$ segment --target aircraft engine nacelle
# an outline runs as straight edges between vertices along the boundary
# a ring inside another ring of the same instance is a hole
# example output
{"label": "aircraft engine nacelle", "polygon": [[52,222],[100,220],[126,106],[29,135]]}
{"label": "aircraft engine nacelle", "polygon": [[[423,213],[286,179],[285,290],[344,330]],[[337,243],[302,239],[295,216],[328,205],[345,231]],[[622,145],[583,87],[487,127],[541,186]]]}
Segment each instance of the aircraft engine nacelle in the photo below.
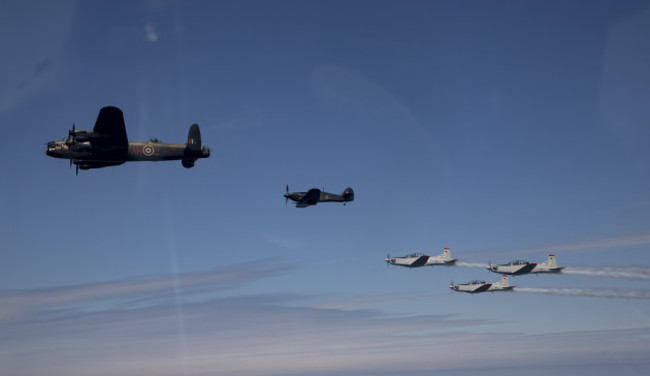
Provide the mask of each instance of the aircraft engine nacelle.
{"label": "aircraft engine nacelle", "polygon": [[106,138],[106,136],[100,134],[92,131],[90,130],[77,130],[73,132],[69,132],[70,136],[74,137],[74,138],[76,142],[86,142],[94,140],[98,140],[104,138]]}
{"label": "aircraft engine nacelle", "polygon": [[191,168],[193,167],[195,163],[195,159],[190,159],[186,158],[182,160],[182,163],[183,167],[187,168]]}
{"label": "aircraft engine nacelle", "polygon": [[342,196],[345,202],[354,200],[354,192],[352,188],[348,187],[343,191]]}
{"label": "aircraft engine nacelle", "polygon": [[76,142],[74,145],[74,151],[90,151],[92,148],[90,142]]}

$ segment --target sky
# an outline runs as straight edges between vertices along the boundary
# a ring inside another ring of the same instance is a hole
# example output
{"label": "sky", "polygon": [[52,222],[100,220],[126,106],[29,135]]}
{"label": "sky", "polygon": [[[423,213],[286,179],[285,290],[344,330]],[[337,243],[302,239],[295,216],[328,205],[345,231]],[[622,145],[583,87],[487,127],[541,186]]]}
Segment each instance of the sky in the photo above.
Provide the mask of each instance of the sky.
{"label": "sky", "polygon": [[[0,160],[0,360],[4,373],[15,375],[185,375],[431,375],[545,375],[552,373],[577,375],[646,374],[650,361],[650,39],[650,1],[578,1],[10,1],[0,3],[0,136],[5,141]],[[92,129],[100,108],[111,105],[123,110],[129,139],[183,143],[190,124],[197,122],[212,156],[185,170],[179,162],[138,162],[75,173],[66,160],[47,158],[44,143],[65,137],[69,128]],[[566,271],[560,275],[512,276],[513,292],[469,295],[449,290],[449,283],[501,279],[480,266],[520,259],[541,263],[553,252]],[[347,205],[332,203],[297,210],[283,199],[286,184],[293,192],[317,188],[336,193],[353,186],[356,199]],[[436,256],[447,246],[464,266],[408,269],[387,265],[383,259],[419,251]]]}

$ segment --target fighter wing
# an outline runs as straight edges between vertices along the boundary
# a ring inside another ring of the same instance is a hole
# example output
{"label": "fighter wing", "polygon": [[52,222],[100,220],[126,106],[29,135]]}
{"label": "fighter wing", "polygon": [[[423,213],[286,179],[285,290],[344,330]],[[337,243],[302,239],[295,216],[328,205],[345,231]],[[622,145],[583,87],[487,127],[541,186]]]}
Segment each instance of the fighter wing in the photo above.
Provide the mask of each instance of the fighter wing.
{"label": "fighter wing", "polygon": [[120,109],[112,106],[102,107],[99,113],[96,123],[93,129],[94,132],[100,134],[102,137],[98,139],[104,145],[109,145],[120,148],[128,148],[128,141],[123,114]]}
{"label": "fighter wing", "polygon": [[[298,201],[297,206],[300,205],[315,205],[318,203],[320,196],[320,190],[315,188],[312,188]],[[305,206],[301,206],[299,207],[303,207]]]}

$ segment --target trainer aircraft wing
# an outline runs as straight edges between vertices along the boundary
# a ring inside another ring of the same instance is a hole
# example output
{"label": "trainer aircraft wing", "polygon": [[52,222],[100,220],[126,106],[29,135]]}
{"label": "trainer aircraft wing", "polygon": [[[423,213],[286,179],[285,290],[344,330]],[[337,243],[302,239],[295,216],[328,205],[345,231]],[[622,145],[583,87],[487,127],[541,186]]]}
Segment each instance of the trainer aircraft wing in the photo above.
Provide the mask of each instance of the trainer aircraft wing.
{"label": "trainer aircraft wing", "polygon": [[428,255],[422,255],[411,264],[410,267],[418,267],[426,265],[427,261],[428,261],[429,257]]}
{"label": "trainer aircraft wing", "polygon": [[107,106],[100,110],[93,132],[100,134],[102,137],[97,140],[103,145],[110,145],[118,148],[122,148],[126,149],[128,146],[128,141],[123,113],[120,109],[112,106]]}

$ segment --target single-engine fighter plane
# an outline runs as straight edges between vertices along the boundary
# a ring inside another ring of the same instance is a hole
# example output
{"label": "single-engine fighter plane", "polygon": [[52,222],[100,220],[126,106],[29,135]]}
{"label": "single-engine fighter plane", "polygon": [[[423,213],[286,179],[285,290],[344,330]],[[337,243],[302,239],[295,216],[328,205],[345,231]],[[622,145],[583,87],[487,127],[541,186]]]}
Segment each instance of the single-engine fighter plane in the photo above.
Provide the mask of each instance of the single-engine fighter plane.
{"label": "single-engine fighter plane", "polygon": [[495,273],[511,275],[515,276],[520,275],[528,274],[536,267],[537,263],[531,263],[527,261],[519,260],[515,260],[517,261],[512,261],[506,264],[494,265],[489,264],[487,269]]}
{"label": "single-engine fighter plane", "polygon": [[487,283],[483,281],[476,280],[465,284],[461,284],[455,285],[452,281],[449,287],[453,290],[456,291],[471,293],[476,293],[490,291],[488,292],[504,291],[508,291],[512,290],[516,286],[511,286],[507,275],[503,275],[501,280],[495,283]]}
{"label": "single-engine fighter plane", "polygon": [[426,263],[427,266],[441,265],[444,266],[452,266],[459,260],[452,257],[451,252],[449,248],[444,248],[443,253],[437,256],[429,257]]}
{"label": "single-engine fighter plane", "polygon": [[430,256],[419,253],[413,253],[406,256],[398,257],[392,257],[388,254],[385,261],[389,264],[411,268],[425,266],[430,258]]}
{"label": "single-engine fighter plane", "polygon": [[297,208],[303,208],[314,205],[320,202],[343,202],[344,206],[348,202],[354,200],[354,193],[353,189],[349,187],[343,190],[342,194],[339,195],[322,191],[319,189],[313,188],[306,192],[289,192],[289,187],[287,184],[286,188],[285,199],[285,204],[289,199],[295,202]]}
{"label": "single-engine fighter plane", "polygon": [[193,167],[196,160],[200,158],[208,158],[210,154],[209,147],[201,145],[200,129],[196,123],[190,126],[187,144],[167,144],[153,138],[146,142],[128,142],[123,114],[119,108],[109,106],[101,109],[93,130],[77,130],[74,125],[69,131],[67,137],[60,141],[52,141],[47,143],[46,155],[56,158],[70,159],[70,165],[75,164],[77,175],[80,168],[83,170],[120,165],[128,161],[154,161],[181,160],[184,167],[189,168]]}

